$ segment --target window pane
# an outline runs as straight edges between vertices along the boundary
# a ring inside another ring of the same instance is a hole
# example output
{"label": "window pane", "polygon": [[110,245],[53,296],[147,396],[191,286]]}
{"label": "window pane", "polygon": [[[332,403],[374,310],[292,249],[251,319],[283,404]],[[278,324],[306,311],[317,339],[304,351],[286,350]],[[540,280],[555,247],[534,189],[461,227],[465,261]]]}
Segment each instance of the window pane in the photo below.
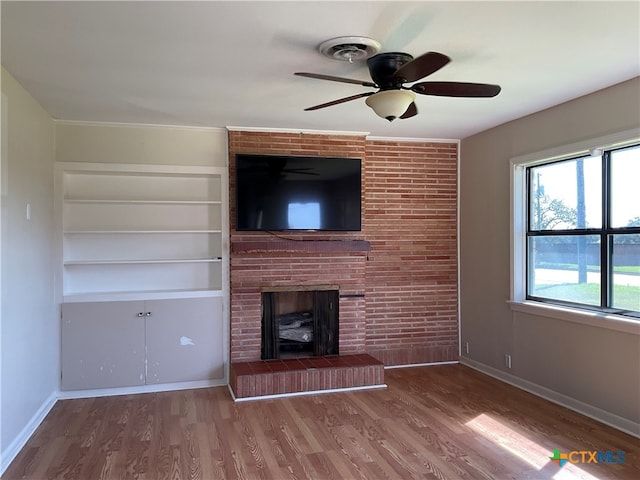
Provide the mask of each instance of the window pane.
{"label": "window pane", "polygon": [[294,202],[288,204],[288,228],[295,229],[321,229],[321,218],[320,203],[316,202],[306,203],[292,203]]}
{"label": "window pane", "polygon": [[640,177],[640,146],[613,151],[611,155],[611,226],[615,228],[619,227],[640,226],[640,188],[638,188],[638,184]]}
{"label": "window pane", "polygon": [[612,260],[613,270],[612,299],[612,307],[624,310],[628,310],[640,312],[640,234],[629,234],[625,235],[614,235]]}
{"label": "window pane", "polygon": [[530,237],[528,249],[529,253],[528,263],[529,269],[528,295],[538,297],[600,306],[600,244],[598,235],[579,236],[556,236]]}
{"label": "window pane", "polygon": [[530,203],[529,207],[530,215],[529,222],[531,230],[553,230],[583,228],[600,228],[602,224],[602,159],[598,157],[584,157],[530,168]]}

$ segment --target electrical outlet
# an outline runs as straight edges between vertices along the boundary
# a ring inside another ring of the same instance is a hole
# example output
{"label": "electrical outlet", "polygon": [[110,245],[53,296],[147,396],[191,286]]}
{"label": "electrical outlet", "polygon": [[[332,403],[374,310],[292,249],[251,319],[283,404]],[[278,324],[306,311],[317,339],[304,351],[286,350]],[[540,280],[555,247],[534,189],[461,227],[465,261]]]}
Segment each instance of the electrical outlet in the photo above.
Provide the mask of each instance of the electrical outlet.
{"label": "electrical outlet", "polygon": [[469,342],[465,342],[465,352],[468,356],[469,352]]}
{"label": "electrical outlet", "polygon": [[511,355],[509,354],[505,354],[505,364],[508,369],[511,369],[512,367]]}

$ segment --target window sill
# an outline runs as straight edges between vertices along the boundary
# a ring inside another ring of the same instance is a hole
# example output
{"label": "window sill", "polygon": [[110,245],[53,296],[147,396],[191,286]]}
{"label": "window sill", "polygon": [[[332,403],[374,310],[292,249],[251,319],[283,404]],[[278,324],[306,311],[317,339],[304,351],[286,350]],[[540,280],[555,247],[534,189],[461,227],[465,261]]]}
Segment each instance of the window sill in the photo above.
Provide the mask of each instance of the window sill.
{"label": "window sill", "polygon": [[610,314],[554,305],[550,305],[532,301],[508,301],[512,310],[525,313],[557,319],[575,323],[633,334],[640,336],[640,322],[628,318],[620,315]]}

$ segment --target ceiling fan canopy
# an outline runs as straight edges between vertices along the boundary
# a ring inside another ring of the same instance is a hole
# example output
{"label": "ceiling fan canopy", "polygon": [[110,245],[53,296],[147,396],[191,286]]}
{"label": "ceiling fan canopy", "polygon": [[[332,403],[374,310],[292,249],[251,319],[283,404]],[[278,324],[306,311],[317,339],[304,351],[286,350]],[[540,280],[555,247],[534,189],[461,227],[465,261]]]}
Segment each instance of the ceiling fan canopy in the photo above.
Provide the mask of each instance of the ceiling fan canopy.
{"label": "ceiling fan canopy", "polygon": [[[304,111],[316,110],[366,97],[366,104],[373,109],[376,114],[390,121],[399,118],[403,119],[415,116],[418,112],[415,102],[415,94],[454,97],[493,97],[500,93],[502,87],[492,84],[442,81],[436,82],[425,81],[414,83],[436,72],[450,62],[450,58],[442,53],[428,52],[416,58],[409,54],[400,52],[388,52],[374,55],[366,61],[372,81],[366,81],[305,72],[296,72],[295,75],[323,80],[354,84],[378,89],[378,91],[365,92],[307,108]],[[413,83],[407,87],[404,83]]]}

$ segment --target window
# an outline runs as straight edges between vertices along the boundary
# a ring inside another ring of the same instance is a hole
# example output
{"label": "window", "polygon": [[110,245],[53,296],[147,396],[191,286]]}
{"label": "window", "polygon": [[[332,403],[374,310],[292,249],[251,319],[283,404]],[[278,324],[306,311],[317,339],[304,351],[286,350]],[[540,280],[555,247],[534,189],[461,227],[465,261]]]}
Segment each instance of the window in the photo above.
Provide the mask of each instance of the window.
{"label": "window", "polygon": [[321,214],[320,203],[316,202],[309,203],[288,203],[288,228],[293,229],[321,229]]}
{"label": "window", "polygon": [[615,148],[599,149],[592,154],[584,153],[565,158],[534,162],[521,168],[524,177],[525,214],[524,223],[525,298],[529,300],[577,307],[640,318],[640,143]]}

